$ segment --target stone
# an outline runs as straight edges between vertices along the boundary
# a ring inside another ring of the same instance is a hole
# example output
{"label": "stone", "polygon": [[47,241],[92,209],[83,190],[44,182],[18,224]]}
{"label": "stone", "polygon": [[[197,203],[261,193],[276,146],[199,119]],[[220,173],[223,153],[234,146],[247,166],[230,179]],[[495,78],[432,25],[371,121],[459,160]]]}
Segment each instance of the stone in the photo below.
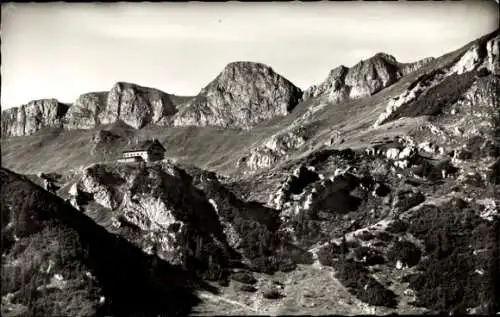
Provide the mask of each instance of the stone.
{"label": "stone", "polygon": [[395,148],[391,148],[386,151],[386,154],[385,154],[388,159],[394,160],[398,158],[400,151],[399,149]]}

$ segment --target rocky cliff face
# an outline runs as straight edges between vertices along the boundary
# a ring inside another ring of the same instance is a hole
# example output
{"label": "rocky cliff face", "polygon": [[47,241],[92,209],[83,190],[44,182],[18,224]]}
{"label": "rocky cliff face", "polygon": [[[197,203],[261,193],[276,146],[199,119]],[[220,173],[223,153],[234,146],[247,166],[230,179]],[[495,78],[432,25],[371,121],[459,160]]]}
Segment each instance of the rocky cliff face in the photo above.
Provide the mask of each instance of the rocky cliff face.
{"label": "rocky cliff face", "polygon": [[175,113],[176,109],[168,94],[156,89],[150,88],[128,83],[119,82],[111,89],[107,97],[107,104],[105,110],[98,114],[98,119],[101,124],[108,124],[120,120],[129,125],[137,129],[141,128],[147,124],[152,123],[159,123]]}
{"label": "rocky cliff face", "polygon": [[283,77],[275,73],[272,68],[259,63],[245,62],[235,62],[229,64],[210,84],[203,89],[197,97],[175,116],[174,125],[179,126],[186,126],[190,125],[203,126],[209,125],[214,126],[248,128],[257,123],[279,116],[283,116],[289,113],[298,103],[302,94],[301,90]]}
{"label": "rocky cliff face", "polygon": [[30,135],[45,127],[58,128],[62,127],[63,120],[62,120],[68,109],[68,105],[63,104],[54,99],[33,100],[27,104],[17,108],[12,108],[2,111],[2,117],[1,121],[2,127],[2,136],[15,136]]}
{"label": "rocky cliff face", "polygon": [[23,106],[2,111],[2,136],[13,136],[30,135],[45,127],[62,128],[67,130],[80,129],[91,129],[103,124],[111,124],[119,120],[136,129],[141,128],[148,124],[168,124],[171,117],[177,110],[169,95],[159,90],[130,83],[117,82],[109,92],[97,92],[87,93],[79,96],[73,105],[69,106],[61,103],[54,99],[35,100]]}
{"label": "rocky cliff face", "polygon": [[404,76],[417,70],[429,64],[434,61],[435,61],[435,57],[430,57],[411,63],[404,63],[400,64],[400,69],[403,76]]}
{"label": "rocky cliff face", "polygon": [[366,60],[362,61],[350,68],[348,68],[342,65],[330,71],[329,75],[324,82],[317,86],[315,85],[307,89],[304,94],[304,98],[323,97],[332,102],[337,103],[349,99],[354,99],[372,95],[377,92],[391,85],[405,75],[420,68],[433,60],[431,57],[414,63],[403,64],[398,62],[393,56],[383,53],[379,53],[374,56]]}
{"label": "rocky cliff face", "polygon": [[[494,84],[496,81],[495,76],[499,75],[499,44],[500,36],[493,36],[488,40],[479,41],[470,46],[451,63],[442,65],[423,75],[418,78],[401,94],[392,98],[387,104],[386,111],[379,116],[374,125],[377,126],[387,122],[404,116],[409,117],[413,117],[425,115],[434,115],[440,112],[443,107],[448,106],[464,98],[462,98],[469,88],[476,82],[481,81],[485,78],[489,78]],[[499,104],[495,100],[492,105]],[[498,88],[498,83],[493,85]]]}
{"label": "rocky cliff face", "polygon": [[69,109],[65,117],[65,121],[64,128],[69,130],[76,129],[90,129],[98,126],[100,122],[98,117],[106,107],[106,101],[108,97],[108,92],[93,92],[84,94],[78,97],[74,104]]}
{"label": "rocky cliff face", "polygon": [[[212,205],[205,199],[201,193],[191,185],[189,176],[183,171],[168,163],[158,163],[151,166],[143,167],[132,165],[94,165],[84,170],[72,193],[74,201],[82,201],[83,196],[91,197],[92,201],[105,208],[101,213],[112,213],[114,226],[121,227],[133,226],[140,229],[140,238],[135,242],[148,253],[153,253],[172,264],[188,265],[188,258],[204,254],[204,250],[212,248],[212,252],[230,252],[222,227]],[[217,254],[211,254],[215,262]]]}

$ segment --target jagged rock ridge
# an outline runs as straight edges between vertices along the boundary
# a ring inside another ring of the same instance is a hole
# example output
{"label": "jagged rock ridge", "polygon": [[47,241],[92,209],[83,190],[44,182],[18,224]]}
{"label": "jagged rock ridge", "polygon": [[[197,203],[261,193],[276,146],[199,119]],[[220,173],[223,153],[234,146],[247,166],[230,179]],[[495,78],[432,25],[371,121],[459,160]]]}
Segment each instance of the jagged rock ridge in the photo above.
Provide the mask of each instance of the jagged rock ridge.
{"label": "jagged rock ridge", "polygon": [[330,71],[328,76],[323,83],[317,86],[315,85],[307,89],[304,94],[305,98],[320,97],[326,97],[329,101],[337,103],[349,99],[355,99],[371,95],[393,84],[403,76],[431,62],[434,58],[427,58],[414,63],[400,63],[391,55],[383,53],[379,53],[368,59],[361,61],[352,67],[348,68],[342,65]]}
{"label": "jagged rock ridge", "polygon": [[67,130],[80,129],[91,129],[104,124],[109,124],[121,121],[137,130],[148,124],[167,124],[170,117],[177,111],[175,105],[170,98],[170,95],[159,90],[130,83],[117,82],[109,92],[94,92],[84,94],[78,97],[74,104],[70,106],[61,103],[54,99],[35,100],[22,107],[8,109],[2,112],[2,136],[15,136],[30,135],[45,127],[63,128]]}

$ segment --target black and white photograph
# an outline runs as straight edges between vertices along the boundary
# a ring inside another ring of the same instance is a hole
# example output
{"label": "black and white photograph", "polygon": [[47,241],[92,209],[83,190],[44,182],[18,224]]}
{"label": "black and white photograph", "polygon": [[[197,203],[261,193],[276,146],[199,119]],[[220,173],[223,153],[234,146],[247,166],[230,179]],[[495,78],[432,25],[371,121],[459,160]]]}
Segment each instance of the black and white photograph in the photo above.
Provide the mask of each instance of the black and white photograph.
{"label": "black and white photograph", "polygon": [[461,1],[255,1],[115,2],[5,2],[1,4],[1,156],[0,179],[1,234],[1,315],[5,317],[99,316],[106,317],[212,316],[500,315],[500,17],[498,0],[465,0]]}

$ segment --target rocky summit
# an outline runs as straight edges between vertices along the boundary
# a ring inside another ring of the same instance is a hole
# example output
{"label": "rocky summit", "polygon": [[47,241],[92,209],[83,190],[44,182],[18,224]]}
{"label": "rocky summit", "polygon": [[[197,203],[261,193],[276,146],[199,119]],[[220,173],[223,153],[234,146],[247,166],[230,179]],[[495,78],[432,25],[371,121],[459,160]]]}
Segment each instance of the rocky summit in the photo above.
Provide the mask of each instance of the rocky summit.
{"label": "rocky summit", "polygon": [[393,84],[403,76],[416,70],[432,61],[434,58],[427,58],[414,63],[399,63],[394,56],[383,53],[379,53],[374,56],[366,60],[361,61],[352,67],[348,68],[342,65],[330,71],[328,76],[322,84],[318,85],[313,85],[304,92],[304,97],[309,98],[321,96],[333,102],[341,102],[350,99],[354,99],[372,95],[377,92]]}
{"label": "rocky summit", "polygon": [[174,125],[179,126],[205,126],[209,125],[214,126],[248,128],[260,122],[273,118],[287,115],[300,101],[302,95],[302,91],[285,78],[274,72],[272,68],[260,63],[246,62],[234,62],[227,65],[221,73],[210,83],[183,109],[175,116]]}
{"label": "rocky summit", "polygon": [[165,120],[176,112],[175,106],[167,94],[156,89],[139,86],[134,84],[120,82],[115,84],[108,94],[106,108],[98,116],[99,122],[103,124],[108,124],[120,120],[134,128],[138,129],[149,123],[159,123],[163,120]]}
{"label": "rocky summit", "polygon": [[195,314],[199,315],[446,314],[494,314],[499,312],[500,174],[499,34],[497,30],[442,56],[403,64],[390,54],[379,53],[350,67],[335,67],[323,83],[304,92],[263,64],[247,62],[231,63],[195,97],[177,97],[158,90],[120,82],[109,91],[82,94],[72,106],[52,100],[35,101],[2,112],[2,242],[2,315],[137,315],[146,316]]}

